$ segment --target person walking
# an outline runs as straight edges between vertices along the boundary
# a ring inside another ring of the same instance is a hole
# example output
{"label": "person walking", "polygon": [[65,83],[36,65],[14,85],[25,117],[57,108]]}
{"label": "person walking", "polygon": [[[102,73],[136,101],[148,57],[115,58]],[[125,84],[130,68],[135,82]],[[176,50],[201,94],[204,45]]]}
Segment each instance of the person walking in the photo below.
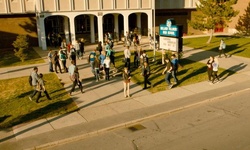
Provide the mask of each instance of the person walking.
{"label": "person walking", "polygon": [[49,62],[49,72],[54,72],[52,61],[53,57],[52,51],[53,50],[49,49],[49,52],[47,57]]}
{"label": "person walking", "polygon": [[218,75],[217,76],[219,66],[219,62],[217,58],[214,58],[214,60],[212,64],[212,80],[211,84],[214,84],[215,83],[215,79],[217,79],[217,82],[220,82],[220,79]]}
{"label": "person walking", "polygon": [[95,75],[94,61],[95,61],[96,54],[96,50],[94,50],[90,52],[88,59],[88,63],[90,64],[91,68],[91,72]]}
{"label": "person walking", "polygon": [[72,92],[76,91],[75,90],[75,86],[78,85],[78,86],[81,91],[81,93],[84,93],[82,83],[80,79],[79,70],[78,72],[78,68],[76,65],[74,68],[74,72],[73,73],[70,77],[70,78],[73,83],[72,87],[70,91],[70,95],[72,95]]}
{"label": "person walking", "polygon": [[126,46],[126,50],[125,48],[124,52],[125,66],[126,67],[127,67],[130,72],[130,59],[131,53],[129,47],[130,46]]}
{"label": "person walking", "polygon": [[84,48],[85,42],[84,44],[84,40],[83,37],[80,41],[80,59],[83,59],[83,54],[85,53]]}
{"label": "person walking", "polygon": [[100,40],[96,49],[100,52],[99,53],[100,55],[103,50],[102,46],[102,42]]}
{"label": "person walking", "polygon": [[74,48],[75,46],[75,48],[77,59],[81,59],[81,53],[80,48],[80,44],[78,40],[76,40],[75,44]]}
{"label": "person walking", "polygon": [[225,58],[227,58],[227,54],[226,56],[224,49],[225,51],[226,45],[226,44],[224,40],[222,39],[221,38],[219,49],[219,58],[221,58],[221,54],[224,54]]}
{"label": "person walking", "polygon": [[100,62],[98,58],[96,57],[98,56],[95,56],[94,65],[95,75],[96,81],[97,83],[100,79],[100,74],[99,76],[100,70],[99,71],[100,66]]}
{"label": "person walking", "polygon": [[45,87],[44,81],[43,78],[43,74],[41,73],[40,72],[37,83],[37,88],[36,89],[38,93],[38,96],[36,100],[36,103],[39,103],[39,99],[41,98],[41,93],[43,92],[48,100],[52,100],[51,99]]}
{"label": "person walking", "polygon": [[57,68],[59,68],[60,73],[62,73],[60,65],[60,61],[59,63],[60,59],[59,61],[59,56],[57,51],[55,51],[53,57],[54,65],[56,67],[54,67],[57,74],[58,72]]}
{"label": "person walking", "polygon": [[64,68],[64,73],[68,72],[68,69],[66,65],[67,57],[64,51],[61,50],[60,53],[59,57],[61,62],[62,62],[63,67],[61,68]]}
{"label": "person walking", "polygon": [[100,70],[101,70],[103,74],[105,74],[104,61],[106,57],[105,51],[104,52],[103,50],[99,56],[100,66]]}
{"label": "person walking", "polygon": [[36,86],[37,88],[38,74],[38,68],[36,67],[34,67],[32,71],[30,77],[31,75],[32,82],[31,83],[33,87],[33,92],[29,97],[30,101],[33,101],[32,97],[33,98],[37,93]]}
{"label": "person walking", "polygon": [[142,74],[144,77],[144,88],[142,89],[147,89],[147,85],[148,83],[151,87],[151,83],[148,79],[150,75],[150,68],[147,62],[144,62],[144,64],[142,68],[143,71],[141,72],[144,74]]}
{"label": "person walking", "polygon": [[104,79],[109,81],[109,77],[110,77],[109,73],[110,69],[110,62],[111,62],[109,57],[106,57],[104,61],[105,77],[106,78]]}
{"label": "person walking", "polygon": [[213,67],[212,65],[214,61],[214,57],[212,56],[210,56],[208,61],[207,62],[207,70],[208,78],[208,82],[211,82],[212,81],[212,77]]}
{"label": "person walking", "polygon": [[172,85],[170,81],[170,77],[172,70],[172,66],[171,62],[169,58],[165,58],[166,66],[163,72],[162,73],[162,74],[166,74],[164,73],[167,72],[165,77],[165,81],[166,81],[168,85],[168,89],[171,89],[173,87],[173,83]]}
{"label": "person walking", "polygon": [[130,97],[130,81],[131,77],[127,67],[124,67],[124,70],[122,75],[123,79],[124,93],[123,91],[124,94],[125,99],[126,97]]}
{"label": "person walking", "polygon": [[177,74],[179,63],[178,59],[177,59],[175,54],[171,55],[171,57],[172,61],[171,59],[172,67],[172,76],[174,79],[174,84],[177,84],[178,83],[178,79],[176,74]]}

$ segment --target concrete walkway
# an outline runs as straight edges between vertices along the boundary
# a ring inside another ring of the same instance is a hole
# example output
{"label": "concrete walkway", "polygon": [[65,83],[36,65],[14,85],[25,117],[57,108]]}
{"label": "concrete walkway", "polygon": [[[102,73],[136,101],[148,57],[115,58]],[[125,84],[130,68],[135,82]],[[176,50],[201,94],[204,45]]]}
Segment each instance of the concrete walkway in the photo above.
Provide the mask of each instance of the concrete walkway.
{"label": "concrete walkway", "polygon": [[[168,114],[173,112],[200,104],[236,92],[249,88],[250,66],[250,59],[234,56],[220,59],[220,67],[238,72],[234,74],[224,74],[222,78],[224,79],[222,83],[211,85],[206,81],[186,86],[178,87],[168,90],[152,94],[146,90],[142,90],[140,86],[131,83],[131,98],[123,98],[123,86],[121,77],[117,76],[108,81],[103,81],[95,82],[95,81],[86,60],[88,53],[97,45],[86,46],[86,52],[85,59],[78,61],[81,76],[83,79],[84,88],[86,92],[82,94],[78,91],[73,93],[72,97],[80,109],[79,111],[72,113],[36,121],[31,123],[23,124],[16,126],[11,129],[0,131],[0,149],[27,149],[44,148],[58,144],[84,138],[87,136],[96,134],[110,130],[119,127],[126,127],[143,120],[164,114]],[[5,68],[0,68],[0,79],[13,78],[21,76],[28,76],[34,65],[17,67]],[[214,52],[184,47],[184,57],[188,59],[205,63],[210,55],[214,56],[218,55]],[[67,74],[58,74],[58,77],[61,78],[67,92],[71,87],[71,83]],[[38,64],[39,72],[48,73],[48,63]],[[44,59],[48,51],[43,51],[38,48],[35,49]],[[123,44],[115,46],[116,51],[124,50]],[[146,48],[147,39],[145,38],[143,47]]]}

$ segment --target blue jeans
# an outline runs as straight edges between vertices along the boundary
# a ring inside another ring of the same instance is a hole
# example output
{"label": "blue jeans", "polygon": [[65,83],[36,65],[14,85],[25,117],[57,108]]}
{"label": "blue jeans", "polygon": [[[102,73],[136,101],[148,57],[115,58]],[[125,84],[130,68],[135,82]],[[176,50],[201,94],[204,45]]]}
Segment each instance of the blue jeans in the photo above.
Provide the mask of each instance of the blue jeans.
{"label": "blue jeans", "polygon": [[171,85],[170,80],[170,78],[171,72],[167,72],[165,78],[166,83],[167,81],[168,86],[170,86]]}
{"label": "blue jeans", "polygon": [[176,82],[177,84],[178,80],[176,76],[176,70],[173,70],[172,73],[172,77],[174,78],[174,82]]}
{"label": "blue jeans", "polygon": [[94,61],[90,61],[91,71],[94,75],[95,73]]}

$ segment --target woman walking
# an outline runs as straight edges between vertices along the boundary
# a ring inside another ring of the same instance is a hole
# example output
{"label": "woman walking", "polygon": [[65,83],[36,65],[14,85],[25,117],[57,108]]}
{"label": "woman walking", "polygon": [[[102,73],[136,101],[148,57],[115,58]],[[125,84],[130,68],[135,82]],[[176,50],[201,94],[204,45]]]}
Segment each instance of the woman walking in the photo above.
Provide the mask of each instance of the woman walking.
{"label": "woman walking", "polygon": [[124,91],[124,95],[125,99],[126,97],[130,97],[130,90],[129,92],[130,88],[130,78],[131,78],[127,67],[125,67],[124,70],[123,75],[123,79]]}

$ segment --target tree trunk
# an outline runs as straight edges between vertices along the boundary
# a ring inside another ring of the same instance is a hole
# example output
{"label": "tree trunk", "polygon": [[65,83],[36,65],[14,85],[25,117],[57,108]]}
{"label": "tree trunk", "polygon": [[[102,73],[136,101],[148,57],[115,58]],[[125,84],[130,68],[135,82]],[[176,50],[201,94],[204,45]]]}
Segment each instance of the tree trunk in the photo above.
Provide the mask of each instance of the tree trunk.
{"label": "tree trunk", "polygon": [[213,36],[214,30],[215,29],[210,29],[210,36],[207,42],[207,44],[210,44],[211,41]]}

